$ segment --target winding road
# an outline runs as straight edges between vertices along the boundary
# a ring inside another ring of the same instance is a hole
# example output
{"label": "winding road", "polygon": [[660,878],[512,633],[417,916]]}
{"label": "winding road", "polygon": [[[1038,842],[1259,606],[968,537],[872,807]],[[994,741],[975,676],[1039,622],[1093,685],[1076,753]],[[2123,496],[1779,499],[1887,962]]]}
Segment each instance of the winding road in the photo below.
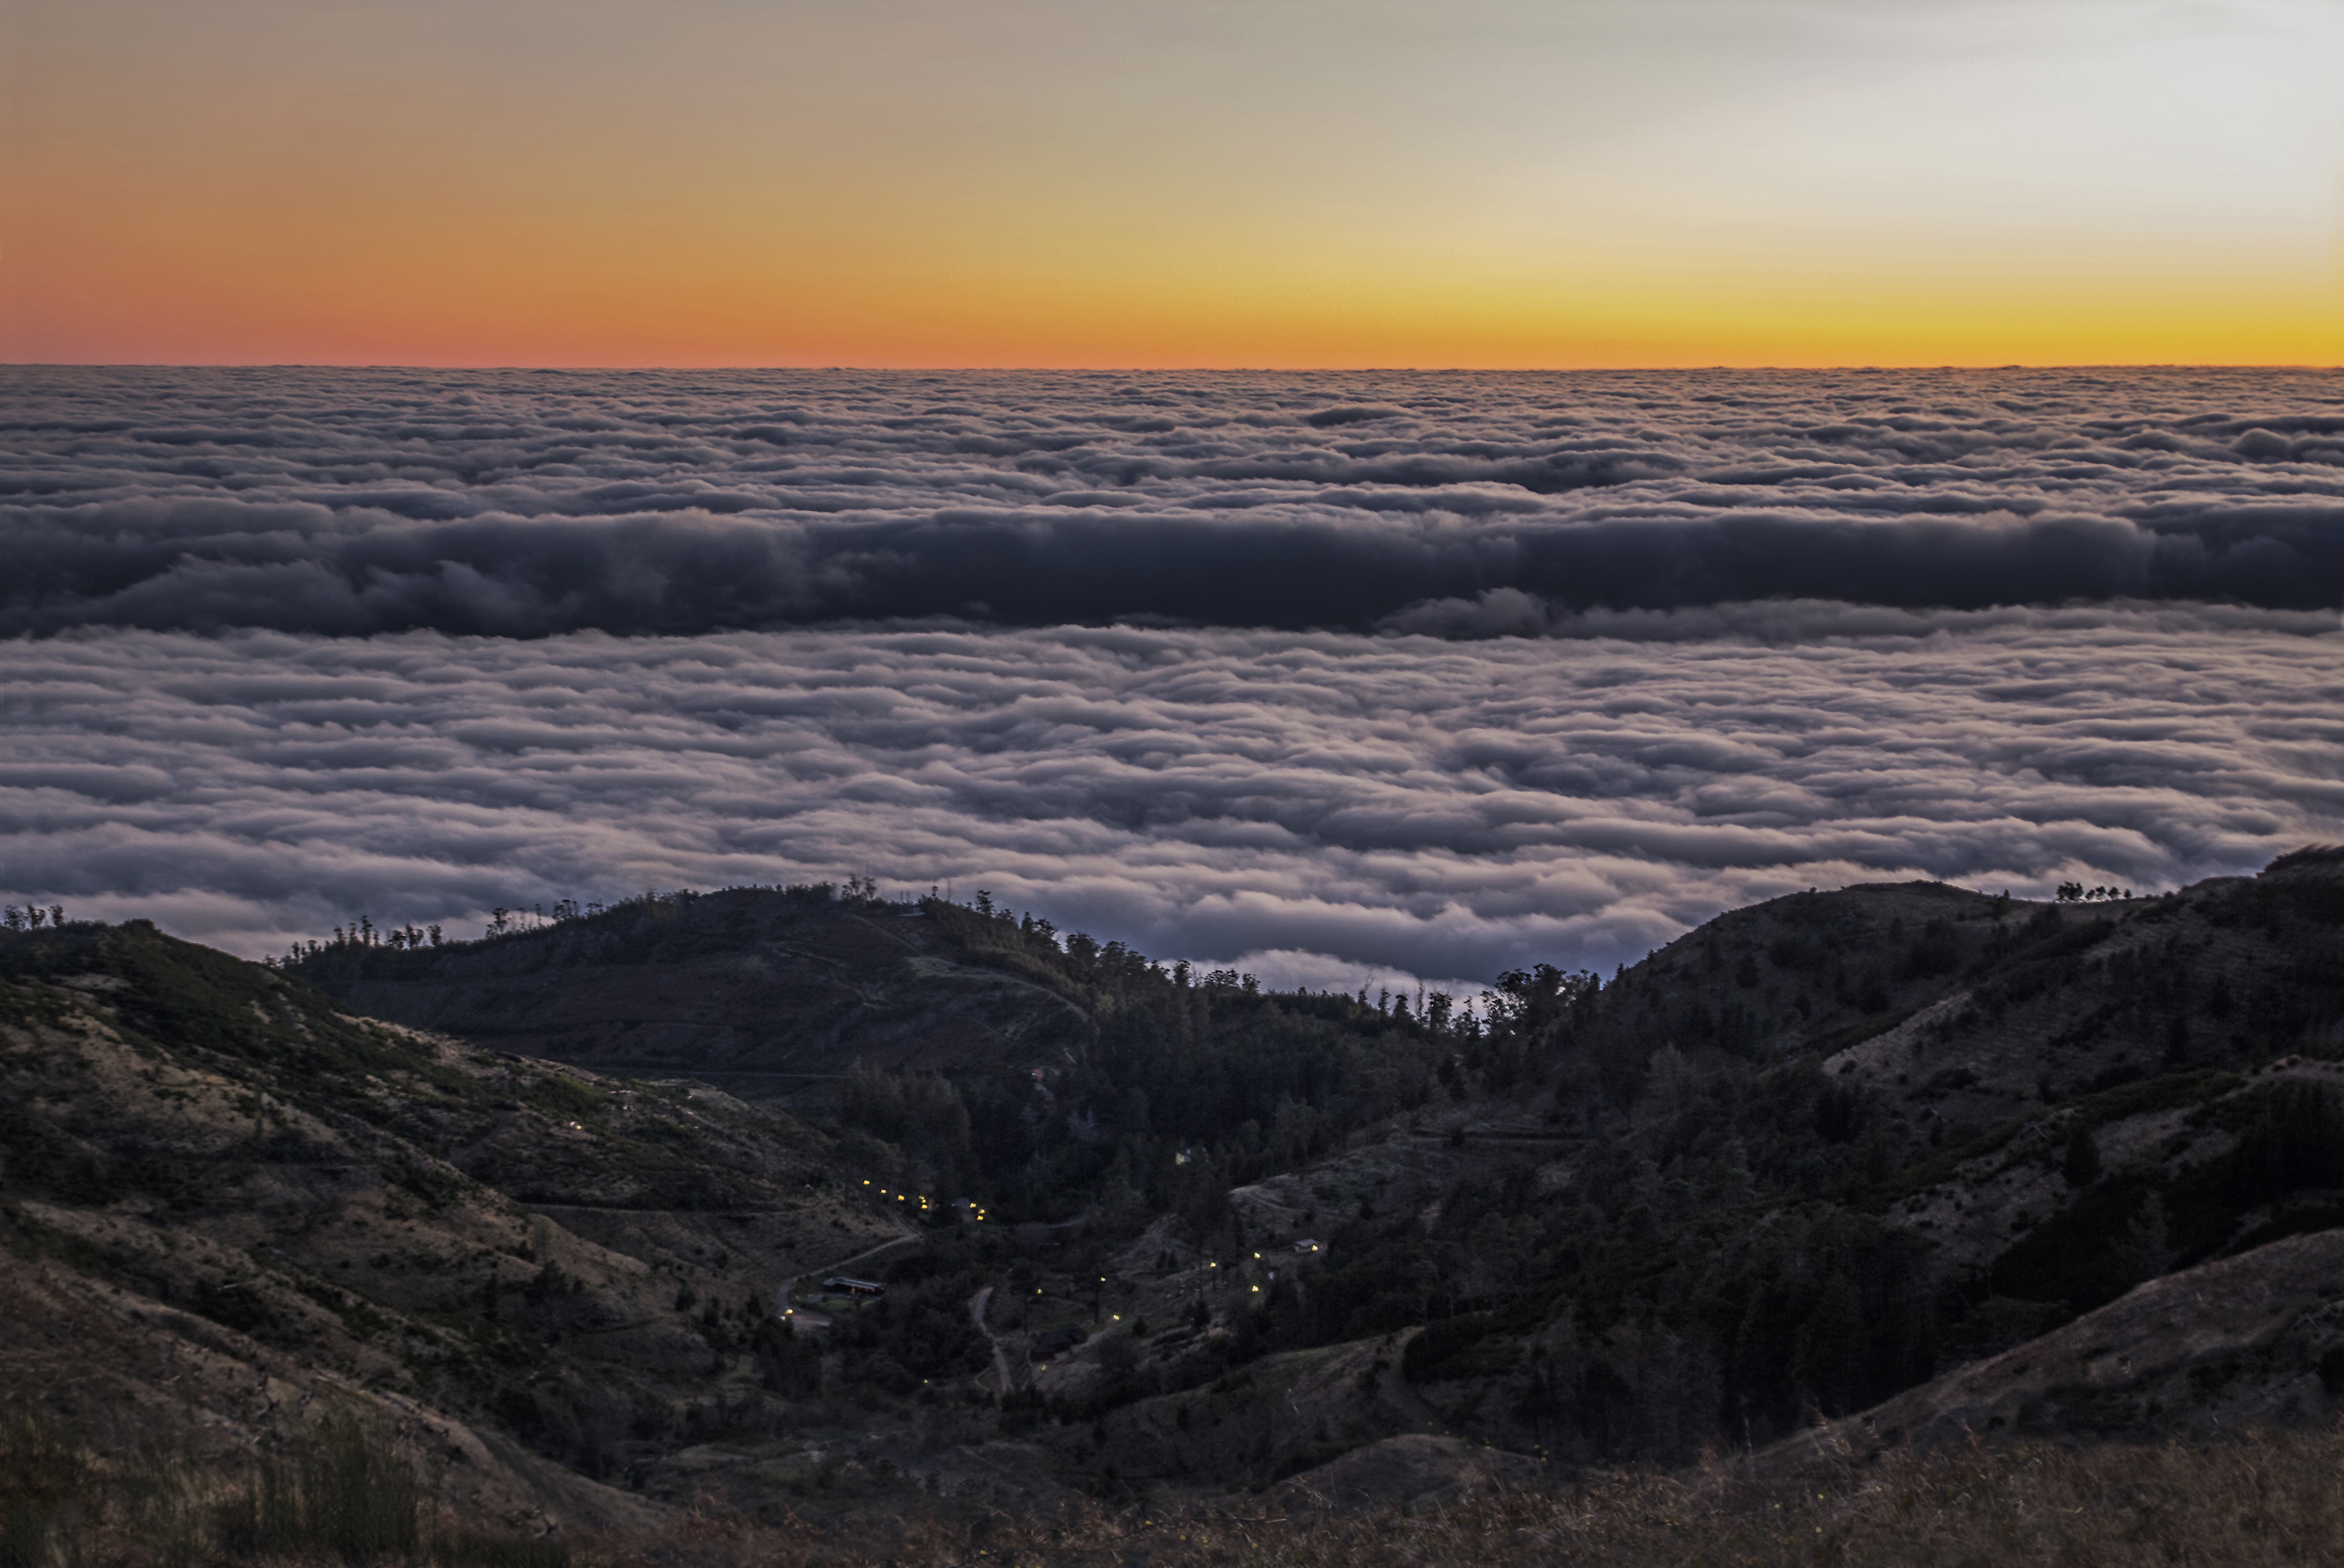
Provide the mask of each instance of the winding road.
{"label": "winding road", "polygon": [[813,1275],[826,1276],[902,1245],[907,1241],[916,1244],[922,1240],[917,1232],[901,1218],[890,1215],[891,1219],[903,1233],[896,1239],[865,1249],[850,1257],[830,1262],[789,1277],[781,1284],[777,1307],[780,1315],[816,1327],[828,1328],[832,1320],[826,1314],[809,1309],[796,1309],[792,1306],[791,1297],[796,1280]]}
{"label": "winding road", "polygon": [[978,1290],[971,1300],[970,1308],[975,1325],[986,1340],[993,1352],[1003,1395],[1015,1391],[1015,1385],[1013,1374],[1013,1364],[1002,1342],[990,1329],[986,1320],[986,1313],[995,1287],[988,1284]]}

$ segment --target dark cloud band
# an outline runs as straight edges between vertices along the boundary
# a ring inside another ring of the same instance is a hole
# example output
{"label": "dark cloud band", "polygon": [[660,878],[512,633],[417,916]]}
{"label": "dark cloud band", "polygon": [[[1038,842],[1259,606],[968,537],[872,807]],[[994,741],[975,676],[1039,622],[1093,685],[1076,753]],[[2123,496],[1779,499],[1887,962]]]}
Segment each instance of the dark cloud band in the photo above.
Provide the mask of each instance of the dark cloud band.
{"label": "dark cloud band", "polygon": [[2335,607],[2344,582],[2344,378],[2309,373],[1249,377],[590,375],[11,370],[0,464],[0,635],[94,626],[542,636],[584,630],[659,635],[938,615],[1024,626],[1155,619],[1204,625],[1405,629],[1452,636],[1542,630],[1555,614],[1812,599],[1916,609],[2164,599],[2297,610]]}

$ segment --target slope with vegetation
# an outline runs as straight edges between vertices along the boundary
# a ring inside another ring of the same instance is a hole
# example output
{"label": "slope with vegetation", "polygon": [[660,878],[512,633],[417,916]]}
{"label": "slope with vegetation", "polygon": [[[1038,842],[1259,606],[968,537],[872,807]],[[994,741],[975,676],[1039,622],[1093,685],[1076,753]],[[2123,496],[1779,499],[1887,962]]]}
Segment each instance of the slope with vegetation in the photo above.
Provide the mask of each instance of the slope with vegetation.
{"label": "slope with vegetation", "polygon": [[[2028,903],[1925,883],[1797,895],[1723,916],[1607,980],[1543,966],[1506,976],[1476,1002],[1262,991],[992,909],[816,887],[667,895],[468,944],[344,939],[253,966],[127,925],[0,933],[6,1164],[0,1175],[12,1313],[44,1329],[6,1351],[18,1402],[98,1443],[144,1421],[223,1451],[299,1442],[329,1408],[362,1413],[479,1520],[510,1528],[657,1532],[693,1496],[735,1510],[739,1531],[1066,1509],[1077,1497],[1157,1512],[1422,1502],[1742,1452],[1763,1468],[1816,1463],[1842,1433],[1867,1452],[1963,1430],[2138,1438],[2249,1421],[2321,1425],[2344,1385],[2344,1324],[2297,1278],[2344,1215],[2344,855],[2314,851],[2170,895]],[[2173,1328],[2153,1304],[2213,1299],[2297,1302]],[[854,1299],[818,1283],[849,1259],[885,1294]],[[118,1372],[71,1352],[100,1342]]]}
{"label": "slope with vegetation", "polygon": [[1,1274],[10,1403],[59,1416],[103,1449],[126,1450],[159,1433],[223,1456],[296,1438],[331,1411],[383,1425],[440,1464],[449,1492],[481,1519],[515,1525],[637,1522],[642,1509],[617,1490],[631,1463],[724,1416],[725,1380],[711,1371],[749,1353],[777,1280],[805,1266],[902,1231],[844,1189],[829,1141],[792,1119],[692,1086],[612,1082],[346,1016],[307,984],[129,923],[0,936],[0,1234],[14,1259]]}
{"label": "slope with vegetation", "polygon": [[[2046,1331],[2155,1276],[2338,1223],[2344,1083],[2325,1058],[2344,1053],[2344,890],[2336,856],[2315,855],[2158,898],[2030,906],[1927,884],[1797,895],[1723,916],[1561,1011],[1542,1036],[1549,1113],[1584,1131],[1561,1176],[1520,1162],[1505,1180],[1460,1182],[1424,1209],[1335,1232],[1328,1270],[1349,1308],[1344,1335],[1417,1321],[1403,1369],[1422,1393],[1503,1442],[1590,1458],[1684,1462],[1706,1446],[1761,1446],[1820,1417],[1858,1411],[1952,1366]],[[1464,1282],[1454,1297],[1401,1286],[1409,1279]]]}

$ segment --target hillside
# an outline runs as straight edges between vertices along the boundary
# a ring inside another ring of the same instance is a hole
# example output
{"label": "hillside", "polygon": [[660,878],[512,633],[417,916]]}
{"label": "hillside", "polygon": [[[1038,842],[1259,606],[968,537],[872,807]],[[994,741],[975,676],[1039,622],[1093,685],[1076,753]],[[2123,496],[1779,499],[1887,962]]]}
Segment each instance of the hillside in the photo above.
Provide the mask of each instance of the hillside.
{"label": "hillside", "polygon": [[[939,1181],[994,1146],[949,1084],[876,1071],[834,1080],[853,1125],[819,1127],[692,1079],[603,1074],[351,1014],[287,967],[245,964],[134,923],[0,933],[1,1239],[15,1260],[0,1287],[20,1334],[0,1350],[0,1423],[25,1416],[120,1462],[157,1443],[209,1455],[230,1474],[244,1455],[301,1452],[341,1411],[372,1422],[466,1514],[520,1533],[648,1527],[712,1491],[763,1517],[822,1515],[950,1495],[1046,1502],[1088,1484],[1084,1466],[1028,1438],[1056,1414],[985,1375],[995,1360],[968,1304],[985,1280],[1045,1280],[1019,1307],[1012,1383],[1023,1383],[1030,1327],[1080,1320],[1096,1243],[1082,1219],[1095,1198],[1142,1207],[1080,1095],[1125,1033],[1113,1024],[1046,1068],[1001,1067],[1002,1123],[1083,1180],[1036,1179],[1027,1207],[1076,1226],[984,1229]],[[1086,1003],[1112,1011],[1128,958],[1076,939],[1051,964],[1003,962],[999,923],[938,905],[919,916],[926,928],[995,936],[995,968],[971,980],[919,953],[891,983],[942,991],[941,1015],[971,992],[1024,991],[1061,1018]],[[1198,989],[1197,1047],[1266,1067],[1259,1042],[1286,1041],[1296,1070],[1329,1070],[1358,1040],[1310,1007],[1288,1014],[1238,984]],[[827,1300],[818,1281],[844,1266],[890,1280],[883,1302]],[[1212,1118],[1219,1106],[1167,1099],[1168,1115]],[[844,903],[833,911],[851,929],[881,912]],[[1354,1096],[1382,1094],[1383,1076],[1361,1072]],[[500,960],[528,942],[476,946]]]}
{"label": "hillside", "polygon": [[[1364,1290],[1415,1273],[1459,1285],[1409,1344],[1403,1365],[1422,1396],[1510,1447],[1683,1463],[1707,1444],[1762,1445],[1821,1416],[1854,1412],[1969,1360],[2030,1339],[2166,1272],[2339,1223],[2344,1103],[2331,1058],[2344,1041],[2344,885],[2336,855],[2313,854],[2161,897],[2031,906],[1927,884],[1796,895],[1724,916],[1561,1009],[1544,1035],[1549,1072],[1504,1103],[1556,1116],[1583,1137],[1505,1180],[1408,1192],[1409,1218],[1337,1234],[1328,1269]],[[1498,1119],[1486,1099],[1450,1112],[1460,1133]]]}
{"label": "hillside", "polygon": [[[1265,994],[1248,977],[1168,971],[1119,944],[1057,934],[1048,922],[930,898],[899,903],[824,886],[672,894],[475,942],[402,946],[344,937],[298,955],[288,968],[355,1010],[492,1046],[627,1075],[684,1073],[743,1097],[838,1116],[849,1128],[901,1147],[924,1181],[986,1200],[1005,1218],[1058,1220],[1099,1204],[1158,1213],[1221,1189],[1231,1168],[1270,1171],[1298,1164],[1430,1092],[1451,1018],[1426,1021],[1348,997]],[[1211,1162],[1184,1163],[1181,1149],[1217,1148]]]}
{"label": "hillside", "polygon": [[1762,1473],[1793,1473],[1828,1465],[1845,1454],[1870,1461],[1893,1447],[1940,1448],[1963,1444],[1974,1435],[1994,1438],[2124,1439],[2180,1435],[2204,1440],[2260,1425],[2328,1430],[2344,1411],[2344,1231],[2331,1230],[2275,1241],[2232,1257],[2145,1281],[2117,1300],[2036,1340],[1956,1370],[1856,1415],[1808,1430],[1753,1457],[1752,1468]]}
{"label": "hillside", "polygon": [[[1719,1452],[1867,1452],[1970,1426],[2040,1434],[2153,1436],[2244,1420],[2318,1426],[2334,1413],[2324,1260],[2344,1218],[2344,855],[2314,851],[2167,895],[2032,904],[1925,883],[1796,895],[1723,916],[1608,980],[1541,966],[1462,1002],[1268,993],[1238,975],[1195,976],[1007,912],[807,888],[667,895],[470,944],[345,939],[253,966],[129,925],[0,933],[0,1234],[8,1249],[8,1400],[103,1443],[164,1430],[226,1455],[302,1440],[329,1407],[369,1411],[469,1508],[508,1529],[659,1529],[696,1495],[773,1522],[1059,1507],[1074,1497],[1206,1508],[1272,1487],[1294,1507],[1447,1498]],[[819,1283],[847,1265],[886,1292],[854,1300]]]}
{"label": "hillside", "polygon": [[293,966],[355,1010],[512,1051],[612,1072],[659,1075],[680,1070],[757,1098],[832,1098],[833,1085],[858,1062],[894,1070],[950,1068],[960,1074],[1056,1064],[1097,1031],[1084,1009],[1058,990],[999,965],[975,966],[950,926],[921,907],[834,896],[827,889],[742,890],[629,901],[616,908],[475,942],[439,946],[338,941]]}
{"label": "hillside", "polygon": [[455,1496],[505,1522],[607,1525],[647,1517],[612,1485],[696,1423],[719,1418],[723,1388],[710,1364],[745,1346],[780,1280],[797,1270],[903,1236],[903,1228],[844,1195],[829,1141],[792,1119],[690,1085],[617,1084],[346,1016],[307,985],[132,924],[0,936],[0,1232],[16,1265],[0,1273],[11,1337],[5,1353],[10,1405],[48,1410],[116,1447],[161,1434],[225,1454],[294,1436],[307,1421],[339,1405],[373,1412],[416,1447],[444,1458]]}

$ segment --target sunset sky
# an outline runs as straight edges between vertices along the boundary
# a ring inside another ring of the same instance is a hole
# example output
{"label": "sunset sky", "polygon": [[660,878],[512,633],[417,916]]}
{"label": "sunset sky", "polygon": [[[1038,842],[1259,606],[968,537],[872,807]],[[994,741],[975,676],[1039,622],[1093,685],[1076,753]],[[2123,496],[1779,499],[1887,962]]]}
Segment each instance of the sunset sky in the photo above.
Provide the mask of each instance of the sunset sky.
{"label": "sunset sky", "polygon": [[5,18],[0,357],[21,361],[604,365],[1499,366],[2338,362],[2344,349],[2344,10],[2332,0],[2150,5],[2143,0],[15,0]]}

